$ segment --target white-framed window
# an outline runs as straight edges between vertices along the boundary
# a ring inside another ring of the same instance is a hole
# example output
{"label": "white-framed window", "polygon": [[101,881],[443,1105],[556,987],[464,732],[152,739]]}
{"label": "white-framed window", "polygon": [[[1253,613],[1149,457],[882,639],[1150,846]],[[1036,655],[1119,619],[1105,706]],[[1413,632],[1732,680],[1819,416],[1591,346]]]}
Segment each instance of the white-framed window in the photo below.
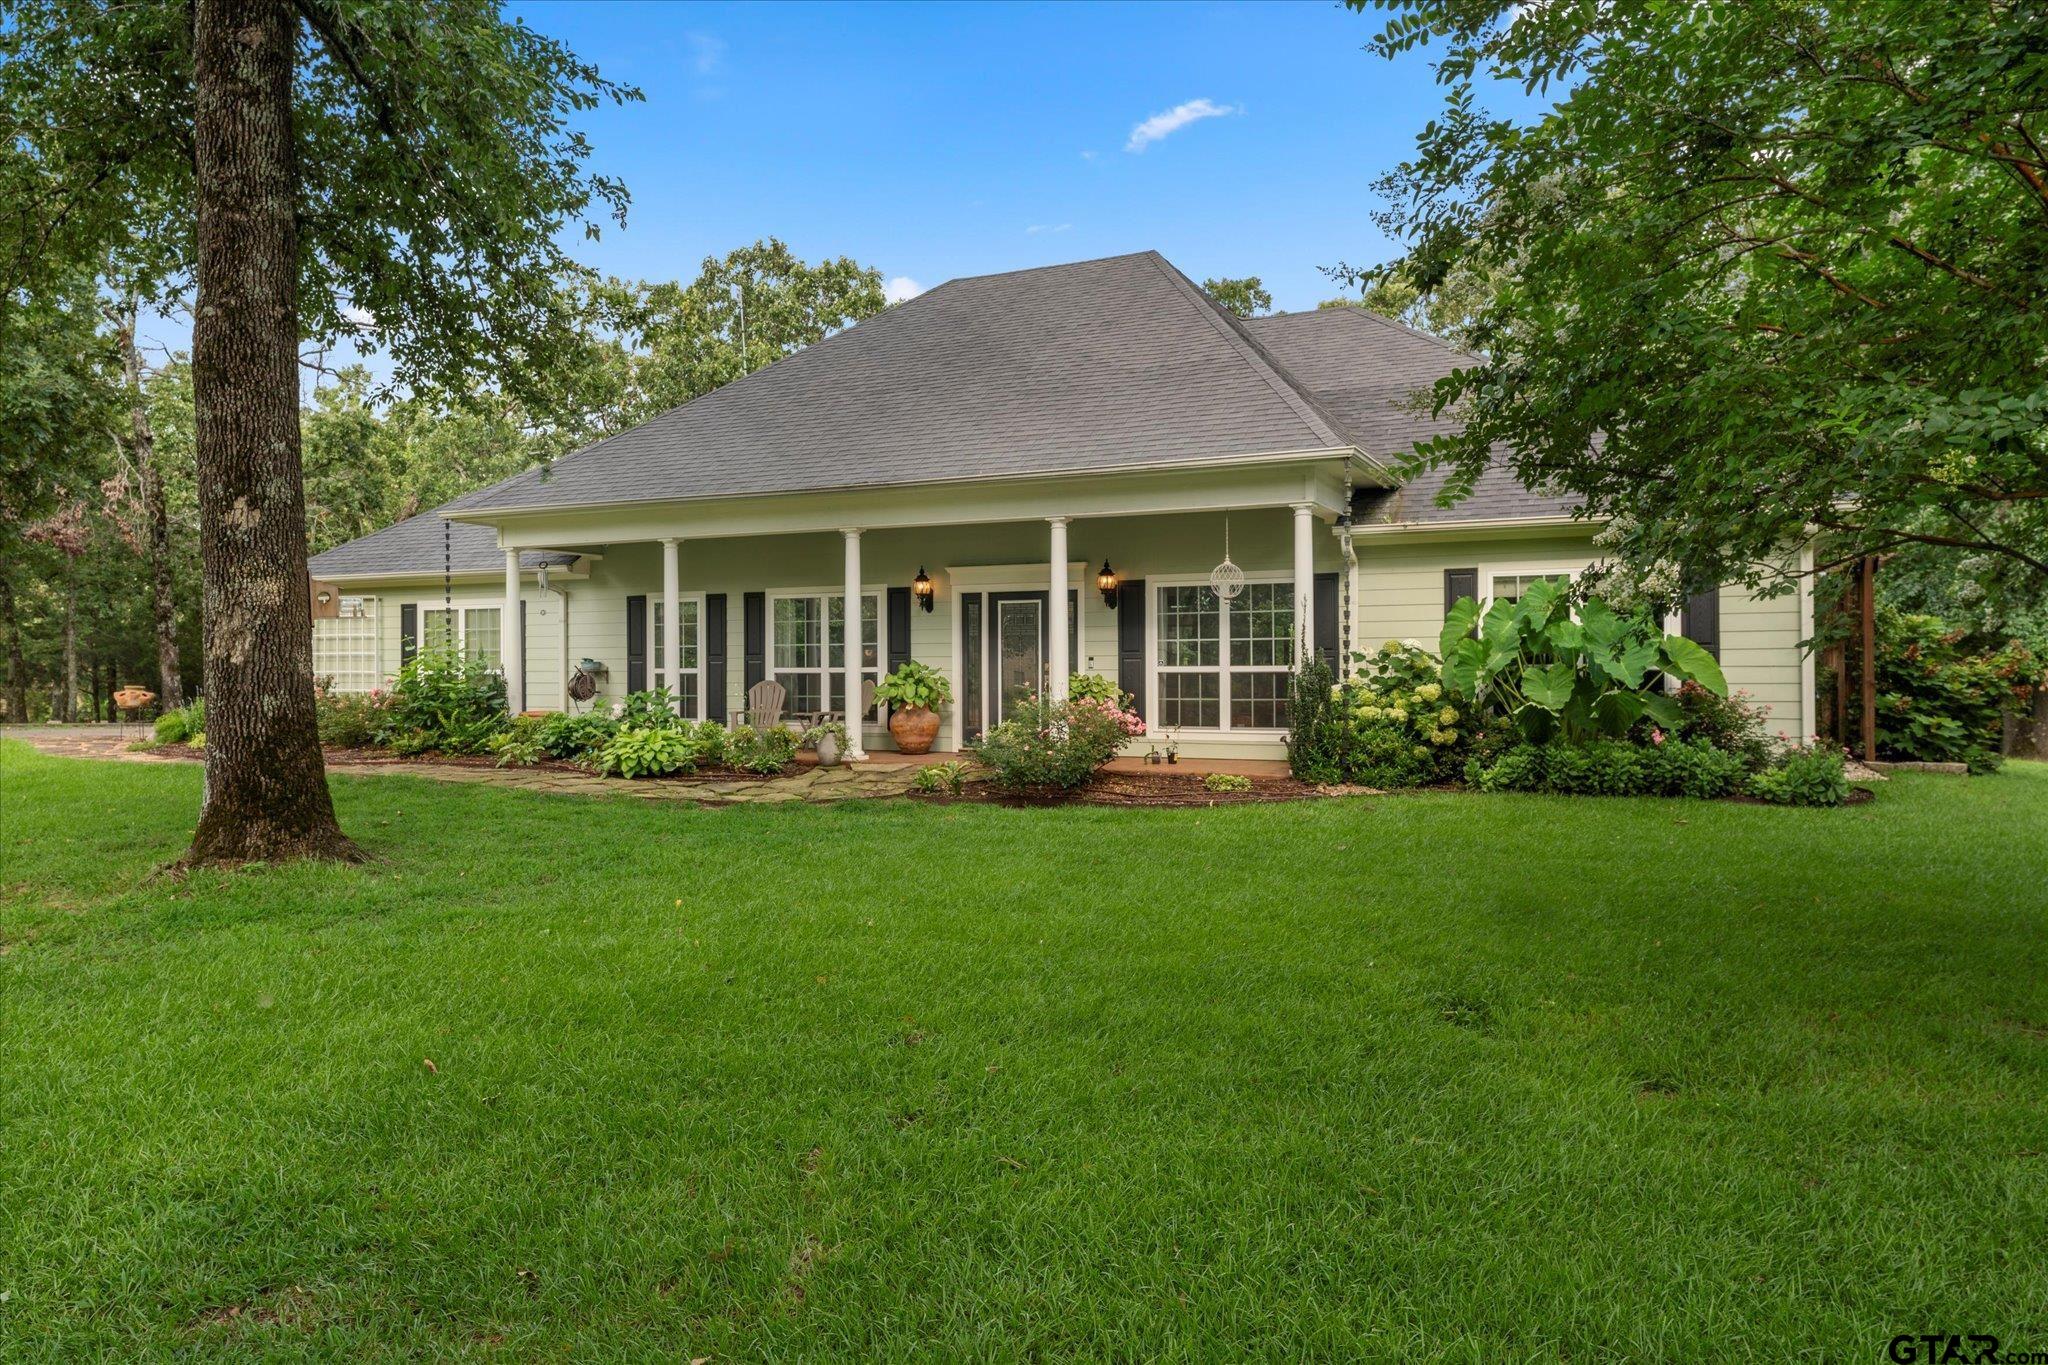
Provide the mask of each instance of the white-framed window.
{"label": "white-framed window", "polygon": [[652,650],[650,673],[653,688],[668,687],[678,698],[680,715],[702,719],[703,679],[701,639],[703,610],[701,594],[679,597],[678,612],[680,623],[678,679],[671,681],[665,668],[665,602],[657,598],[650,603]]}
{"label": "white-framed window", "polygon": [[347,595],[339,597],[337,616],[314,621],[313,642],[314,675],[339,692],[367,692],[382,685],[378,631],[378,599],[373,596]]}
{"label": "white-framed window", "polygon": [[[769,599],[769,676],[787,689],[787,709],[792,712],[842,711],[844,707],[844,593],[772,594]],[[858,661],[863,679],[880,683],[884,650],[880,591],[864,589],[861,600],[861,629]],[[877,719],[873,706],[862,717],[868,721]]]}
{"label": "white-framed window", "polygon": [[1288,725],[1288,695],[1296,638],[1293,583],[1287,578],[1249,578],[1238,597],[1227,601],[1217,597],[1206,582],[1162,583],[1156,590],[1152,629],[1157,728],[1173,730],[1276,731]]}
{"label": "white-framed window", "polygon": [[1578,567],[1497,568],[1488,571],[1486,601],[1482,606],[1489,606],[1495,601],[1518,602],[1531,586],[1545,580],[1555,580],[1568,588],[1583,570],[1584,566]]}
{"label": "white-framed window", "polygon": [[419,649],[424,652],[454,649],[468,658],[478,658],[495,667],[502,666],[501,638],[501,608],[496,606],[478,607],[442,607],[419,604]]}

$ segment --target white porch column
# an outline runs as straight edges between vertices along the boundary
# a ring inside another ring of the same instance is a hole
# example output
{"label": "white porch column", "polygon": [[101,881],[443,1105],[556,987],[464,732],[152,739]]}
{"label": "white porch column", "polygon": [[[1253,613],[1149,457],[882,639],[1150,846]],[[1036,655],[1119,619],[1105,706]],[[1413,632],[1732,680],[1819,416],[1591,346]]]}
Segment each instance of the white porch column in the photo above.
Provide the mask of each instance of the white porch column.
{"label": "white porch column", "polygon": [[1069,646],[1069,614],[1068,517],[1053,517],[1048,519],[1050,530],[1050,563],[1048,613],[1049,654],[1047,700],[1057,703],[1067,700],[1069,677],[1072,671]]}
{"label": "white porch column", "polygon": [[523,671],[520,599],[520,550],[508,548],[505,553],[505,593],[500,634],[501,665],[506,684],[508,712],[516,716],[523,708]]}
{"label": "white porch column", "polygon": [[680,697],[680,631],[678,627],[680,612],[679,540],[675,538],[665,538],[661,540],[663,567],[663,643],[660,662],[671,694]]}
{"label": "white porch column", "polygon": [[1293,560],[1295,640],[1295,662],[1297,667],[1304,665],[1313,654],[1314,526],[1315,520],[1313,503],[1293,504]]}
{"label": "white porch column", "polygon": [[847,736],[846,757],[850,762],[865,759],[860,711],[861,686],[862,620],[861,528],[842,528],[844,546],[843,682]]}

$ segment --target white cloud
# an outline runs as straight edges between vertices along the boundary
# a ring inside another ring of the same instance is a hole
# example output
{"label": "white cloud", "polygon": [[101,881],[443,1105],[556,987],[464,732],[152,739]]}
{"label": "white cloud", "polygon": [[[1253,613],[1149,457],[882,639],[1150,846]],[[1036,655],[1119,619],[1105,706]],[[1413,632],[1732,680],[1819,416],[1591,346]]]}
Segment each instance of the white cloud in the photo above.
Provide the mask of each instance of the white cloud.
{"label": "white cloud", "polygon": [[1027,235],[1041,235],[1063,233],[1072,229],[1072,223],[1060,223],[1055,225],[1041,224],[1028,225],[1025,230]]}
{"label": "white cloud", "polygon": [[1203,97],[1182,103],[1169,110],[1154,115],[1134,126],[1125,147],[1126,152],[1140,153],[1149,145],[1196,121],[1240,113],[1241,106],[1219,105]]}
{"label": "white cloud", "polygon": [[718,68],[727,49],[725,41],[711,34],[700,32],[690,32],[684,36],[692,55],[692,64],[697,74],[708,75]]}
{"label": "white cloud", "polygon": [[375,326],[375,316],[370,310],[354,304],[347,304],[341,309],[343,318],[358,330],[369,330]]}
{"label": "white cloud", "polygon": [[923,286],[909,276],[897,276],[888,280],[885,285],[885,300],[891,304],[899,303],[915,297],[925,291]]}

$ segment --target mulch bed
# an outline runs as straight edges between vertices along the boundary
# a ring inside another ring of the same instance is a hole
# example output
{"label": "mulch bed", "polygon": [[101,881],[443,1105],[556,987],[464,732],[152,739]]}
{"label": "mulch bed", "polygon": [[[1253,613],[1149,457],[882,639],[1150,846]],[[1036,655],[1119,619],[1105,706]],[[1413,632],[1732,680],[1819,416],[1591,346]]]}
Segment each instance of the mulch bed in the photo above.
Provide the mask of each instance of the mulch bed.
{"label": "mulch bed", "polygon": [[1316,787],[1289,777],[1252,777],[1250,791],[1209,791],[1200,775],[1115,771],[1102,773],[1073,791],[1056,788],[1005,790],[988,781],[970,782],[960,794],[911,792],[916,799],[941,804],[964,802],[1018,806],[1052,806],[1068,804],[1143,807],[1203,807],[1312,799],[1321,795]]}

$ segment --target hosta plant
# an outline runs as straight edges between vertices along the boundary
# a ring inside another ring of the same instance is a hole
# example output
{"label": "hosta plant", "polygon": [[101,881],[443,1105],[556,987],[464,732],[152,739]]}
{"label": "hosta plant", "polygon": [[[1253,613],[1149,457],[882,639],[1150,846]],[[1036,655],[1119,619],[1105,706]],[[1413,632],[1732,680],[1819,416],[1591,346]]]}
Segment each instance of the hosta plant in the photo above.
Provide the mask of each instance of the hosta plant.
{"label": "hosta plant", "polygon": [[689,738],[678,730],[657,726],[620,728],[596,754],[596,763],[601,772],[630,778],[659,776],[694,769],[696,750]]}
{"label": "hosta plant", "polygon": [[1561,738],[1573,742],[1624,736],[1644,719],[1666,730],[1676,730],[1684,719],[1677,700],[1661,689],[1656,676],[1694,682],[1717,696],[1726,696],[1727,684],[1717,663],[1704,647],[1681,636],[1663,634],[1645,613],[1622,616],[1597,597],[1588,597],[1573,615],[1564,582],[1543,579],[1531,585],[1518,601],[1496,600],[1483,616],[1473,598],[1460,599],[1447,616],[1441,639],[1444,681],[1460,699],[1512,718],[1527,740],[1538,744]]}

